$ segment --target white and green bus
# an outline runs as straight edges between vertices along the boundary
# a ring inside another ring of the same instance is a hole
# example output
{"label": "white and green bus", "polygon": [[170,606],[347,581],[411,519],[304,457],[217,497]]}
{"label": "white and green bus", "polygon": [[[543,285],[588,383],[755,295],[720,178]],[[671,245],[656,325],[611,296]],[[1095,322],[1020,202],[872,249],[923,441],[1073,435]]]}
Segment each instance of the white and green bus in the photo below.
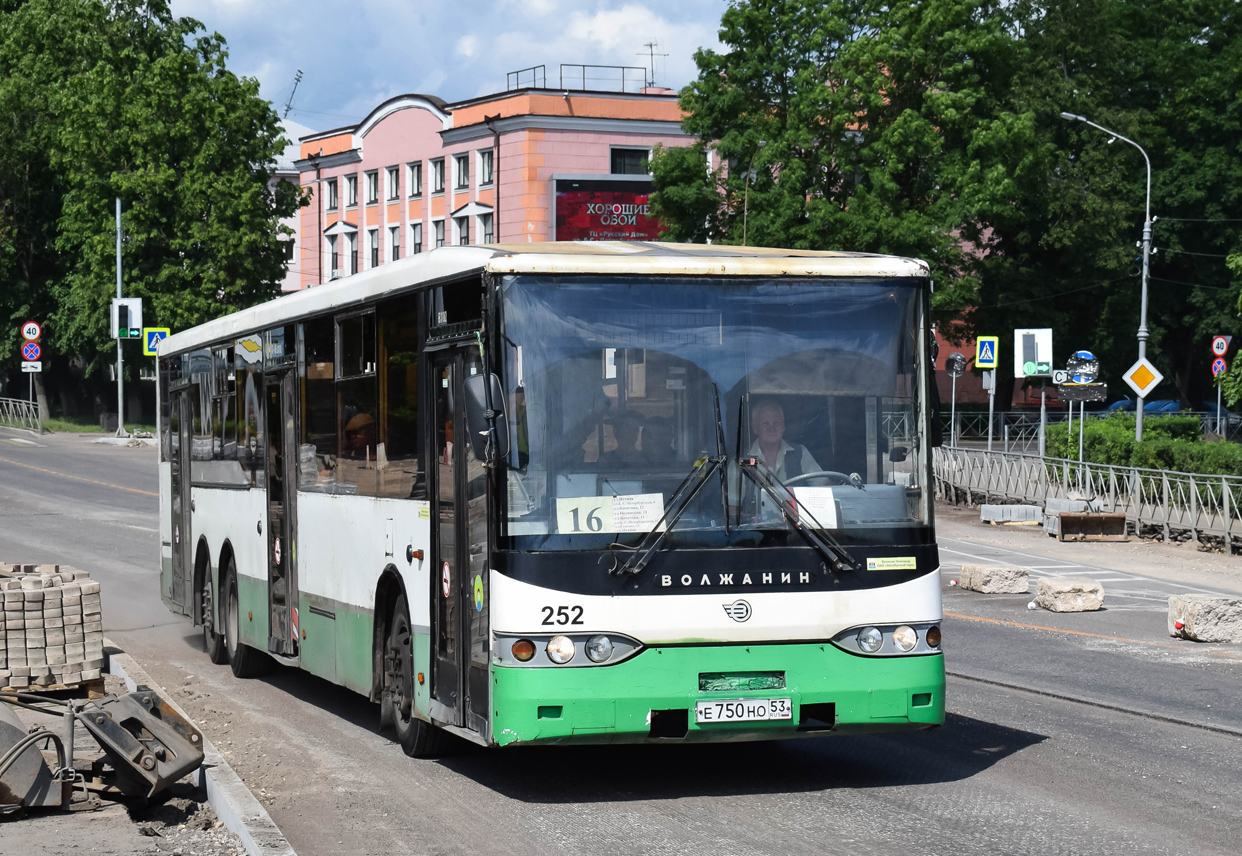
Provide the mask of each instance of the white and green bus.
{"label": "white and green bus", "polygon": [[941,600],[930,485],[931,405],[928,267],[918,260],[859,254],[640,243],[560,243],[445,248],[262,304],[169,337],[159,349],[162,595],[169,608],[200,624],[208,654],[243,678],[277,663],[300,668],[380,702],[381,719],[411,756],[434,754],[451,734],[483,745],[763,739],[931,727],[943,723],[945,675],[940,645]]}

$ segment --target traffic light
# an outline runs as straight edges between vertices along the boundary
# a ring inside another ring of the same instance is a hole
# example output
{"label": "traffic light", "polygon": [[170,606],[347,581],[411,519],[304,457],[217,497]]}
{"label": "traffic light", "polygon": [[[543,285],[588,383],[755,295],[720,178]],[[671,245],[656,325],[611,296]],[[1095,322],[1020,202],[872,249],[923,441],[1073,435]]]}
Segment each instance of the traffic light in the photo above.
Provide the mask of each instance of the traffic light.
{"label": "traffic light", "polygon": [[142,315],[142,303],[141,298],[114,298],[112,302],[112,309],[111,326],[113,337],[118,339],[135,338],[141,338],[143,322]]}

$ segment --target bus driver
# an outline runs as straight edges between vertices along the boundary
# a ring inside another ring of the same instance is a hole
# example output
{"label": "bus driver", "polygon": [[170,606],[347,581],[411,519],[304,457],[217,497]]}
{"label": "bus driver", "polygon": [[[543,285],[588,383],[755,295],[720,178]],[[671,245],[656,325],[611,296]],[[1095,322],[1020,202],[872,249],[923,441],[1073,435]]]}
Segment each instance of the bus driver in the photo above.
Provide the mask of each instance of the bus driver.
{"label": "bus driver", "polygon": [[[751,430],[755,439],[744,457],[760,459],[781,483],[807,473],[817,472],[822,469],[805,446],[784,441],[785,423],[783,408],[778,402],[771,400],[761,400],[751,408]],[[730,491],[729,512],[731,516],[738,514],[740,503],[740,472],[730,476]]]}

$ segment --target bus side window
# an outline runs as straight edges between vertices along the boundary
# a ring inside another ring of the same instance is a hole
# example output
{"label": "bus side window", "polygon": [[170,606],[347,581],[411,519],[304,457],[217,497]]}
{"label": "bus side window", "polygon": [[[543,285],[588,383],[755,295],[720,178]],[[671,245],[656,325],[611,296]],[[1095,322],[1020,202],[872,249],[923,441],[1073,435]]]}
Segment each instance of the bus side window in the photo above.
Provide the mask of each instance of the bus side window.
{"label": "bus side window", "polygon": [[258,336],[248,336],[238,340],[234,349],[238,424],[236,445],[238,459],[249,478],[250,484],[255,487],[265,487],[264,463],[265,449],[263,430],[262,346]]}
{"label": "bus side window", "polygon": [[379,324],[378,337],[379,429],[375,478],[377,496],[426,499],[426,477],[421,458],[421,434],[418,416],[418,333],[416,297],[409,295],[381,303],[378,309]]}
{"label": "bus side window", "polygon": [[191,453],[191,480],[196,481],[206,480],[201,462],[213,460],[213,439],[215,435],[213,423],[213,395],[215,379],[212,368],[212,355],[210,349],[205,348],[191,352],[190,357],[191,380],[193,384],[191,398],[193,405],[193,413]]}
{"label": "bus side window", "polygon": [[170,430],[170,394],[169,387],[171,358],[166,357],[159,359],[158,370],[159,396],[160,405],[159,412],[160,423],[159,430],[160,458],[161,462],[167,462],[171,460]]}
{"label": "bus side window", "polygon": [[336,387],[339,449],[337,480],[345,492],[373,496],[377,493],[378,421],[375,334],[375,312],[369,311],[362,314],[338,318],[337,327],[339,361]]}
{"label": "bus side window", "polygon": [[302,327],[304,349],[303,374],[303,406],[301,440],[299,451],[299,486],[300,490],[327,492],[332,490],[337,480],[337,411],[335,371],[335,320],[329,316],[305,321]]}

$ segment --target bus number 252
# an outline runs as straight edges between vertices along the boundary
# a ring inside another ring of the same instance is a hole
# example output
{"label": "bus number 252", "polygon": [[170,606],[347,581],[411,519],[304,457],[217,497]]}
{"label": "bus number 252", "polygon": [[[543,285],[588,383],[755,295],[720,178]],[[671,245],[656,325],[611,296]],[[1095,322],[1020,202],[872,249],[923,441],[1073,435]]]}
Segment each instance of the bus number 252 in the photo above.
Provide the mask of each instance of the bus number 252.
{"label": "bus number 252", "polygon": [[541,607],[544,617],[541,625],[583,625],[582,617],[584,610],[582,606],[560,606],[555,608],[551,606]]}

